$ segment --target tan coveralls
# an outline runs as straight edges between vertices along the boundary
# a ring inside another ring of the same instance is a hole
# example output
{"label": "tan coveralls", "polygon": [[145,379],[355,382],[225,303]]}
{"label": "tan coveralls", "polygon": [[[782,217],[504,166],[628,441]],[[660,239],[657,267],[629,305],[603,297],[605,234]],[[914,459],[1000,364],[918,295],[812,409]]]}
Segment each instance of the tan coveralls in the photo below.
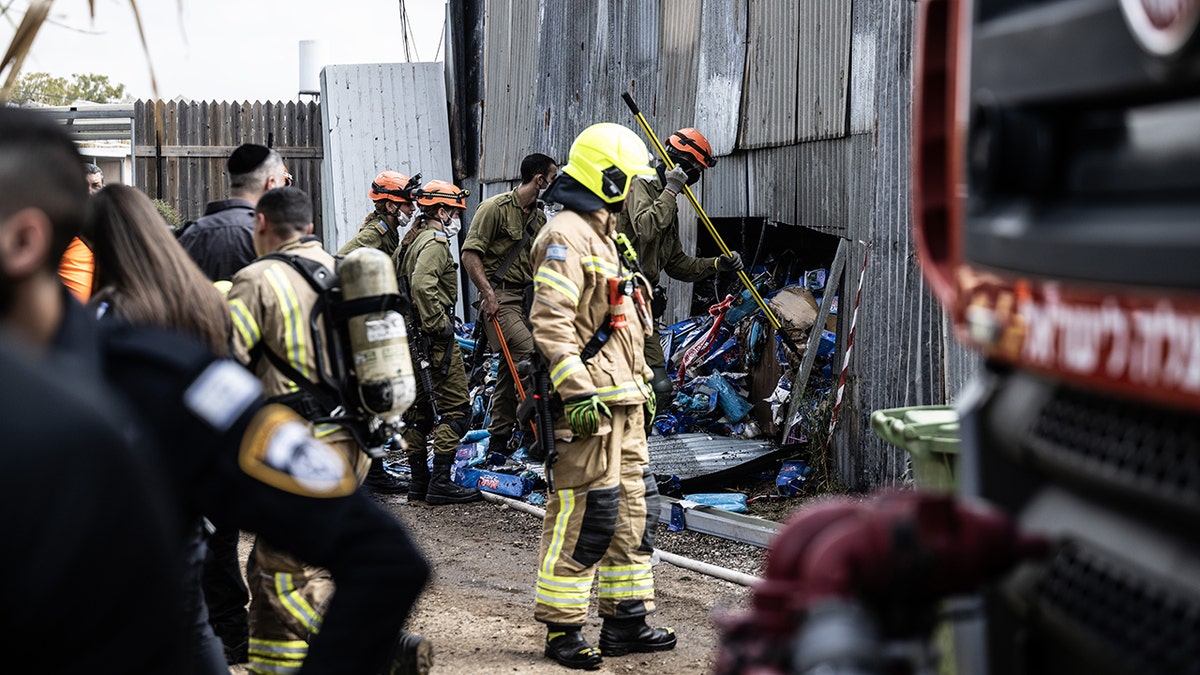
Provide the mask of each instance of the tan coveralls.
{"label": "tan coveralls", "polygon": [[[532,357],[533,343],[524,305],[525,291],[533,282],[533,272],[529,252],[533,239],[545,224],[545,212],[534,203],[528,214],[521,209],[518,194],[514,191],[484,200],[476,210],[462,250],[475,252],[480,256],[485,274],[491,278],[509,255],[512,248],[520,242],[528,228],[531,233],[524,252],[518,254],[503,276],[495,291],[499,306],[497,318],[515,365]],[[492,438],[492,448],[503,452],[516,421],[518,394],[507,364],[502,361],[498,370],[496,386],[492,397],[490,430]],[[488,341],[493,351],[500,352],[500,343],[494,327],[490,321],[480,317],[484,321]],[[531,385],[527,379],[522,384],[528,394]]]}
{"label": "tan coveralls", "polygon": [[[608,279],[629,274],[619,264],[614,235],[615,219],[604,210],[582,214],[567,210],[552,218],[535,241],[532,254],[535,274],[531,319],[535,343],[547,361],[553,389],[563,401],[595,393],[606,402],[613,416],[603,419],[596,436],[575,440],[562,414],[556,421],[558,459],[552,471],[555,489],[549,496],[541,541],[535,611],[537,621],[566,625],[585,624],[593,579],[598,574],[599,614],[604,617],[626,618],[646,615],[654,610],[654,584],[650,562],[658,513],[658,491],[650,469],[643,424],[643,404],[651,394],[647,382],[650,372],[643,359],[643,340],[652,330],[629,296],[621,296],[618,307],[609,306]],[[611,310],[626,316],[628,327],[614,331],[607,343],[585,364],[579,354]]]}
{"label": "tan coveralls", "polygon": [[[254,362],[250,351],[261,343],[306,376],[315,373],[316,363],[309,325],[310,312],[318,296],[304,278],[289,265],[279,260],[258,260],[235,273],[228,296],[233,320],[233,356],[252,369],[264,385],[263,395],[268,398],[297,391],[298,387],[260,355]],[[303,662],[310,636],[319,631],[325,607],[335,587],[328,570],[306,564],[260,540],[255,549],[255,574],[248,581],[251,594],[249,655],[251,672],[278,673],[282,662]],[[365,476],[371,462],[347,430],[335,425],[319,425],[313,432],[340,452],[355,470],[359,484]],[[333,270],[334,260],[316,240],[296,241],[283,246],[278,252],[316,260]]]}

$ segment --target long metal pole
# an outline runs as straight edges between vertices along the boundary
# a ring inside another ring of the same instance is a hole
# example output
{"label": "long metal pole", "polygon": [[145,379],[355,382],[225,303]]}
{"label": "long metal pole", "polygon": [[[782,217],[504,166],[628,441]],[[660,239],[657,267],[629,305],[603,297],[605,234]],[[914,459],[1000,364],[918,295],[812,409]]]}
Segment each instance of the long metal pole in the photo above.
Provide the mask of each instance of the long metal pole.
{"label": "long metal pole", "polygon": [[[766,303],[744,270],[738,270],[737,274],[739,279],[763,312],[769,322],[783,341],[798,357],[801,353],[797,346],[782,328],[780,321]],[[674,168],[674,164],[668,155],[664,146],[650,126],[631,95],[626,91],[621,96],[646,134],[652,142],[656,151],[669,170]],[[726,244],[689,187],[685,184],[682,191],[723,254],[727,256],[731,254],[731,250]]]}
{"label": "long metal pole", "polygon": [[[526,398],[526,394],[515,363],[508,347],[506,339],[504,335],[497,317],[494,316],[490,319],[496,333],[501,349],[514,383],[520,401],[524,402]],[[535,436],[537,436],[537,423],[531,419],[530,423]]]}

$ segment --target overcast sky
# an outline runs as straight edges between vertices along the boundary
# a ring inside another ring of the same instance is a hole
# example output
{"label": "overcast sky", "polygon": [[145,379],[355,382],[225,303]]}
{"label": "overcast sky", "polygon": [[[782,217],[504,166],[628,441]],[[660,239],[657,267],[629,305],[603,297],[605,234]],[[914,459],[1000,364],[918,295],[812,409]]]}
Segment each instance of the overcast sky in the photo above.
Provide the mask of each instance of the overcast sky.
{"label": "overcast sky", "polygon": [[[405,57],[399,0],[143,0],[138,3],[161,98],[182,96],[197,100],[296,100],[299,89],[299,43],[303,40],[320,40],[329,64],[404,62]],[[96,0],[96,18],[90,19],[87,0],[55,0],[51,16],[54,23],[43,26],[21,72],[45,71],[62,77],[77,73],[99,73],[125,85],[135,98],[150,98],[152,94],[147,60],[139,39],[129,0]],[[445,0],[410,0],[406,3],[412,29],[410,40],[418,61],[444,60],[443,51],[437,53],[445,16]],[[0,18],[0,45],[7,45],[13,33],[13,24]]]}

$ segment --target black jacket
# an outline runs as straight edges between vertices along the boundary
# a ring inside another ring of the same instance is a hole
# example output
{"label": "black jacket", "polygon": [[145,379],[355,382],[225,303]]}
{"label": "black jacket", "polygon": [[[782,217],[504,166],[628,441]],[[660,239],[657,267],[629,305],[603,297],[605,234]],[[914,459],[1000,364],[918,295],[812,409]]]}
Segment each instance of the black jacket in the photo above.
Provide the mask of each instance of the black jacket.
{"label": "black jacket", "polygon": [[207,203],[204,216],[183,226],[178,234],[178,241],[211,281],[230,280],[234,273],[256,258],[252,237],[254,222],[254,205],[240,198]]}

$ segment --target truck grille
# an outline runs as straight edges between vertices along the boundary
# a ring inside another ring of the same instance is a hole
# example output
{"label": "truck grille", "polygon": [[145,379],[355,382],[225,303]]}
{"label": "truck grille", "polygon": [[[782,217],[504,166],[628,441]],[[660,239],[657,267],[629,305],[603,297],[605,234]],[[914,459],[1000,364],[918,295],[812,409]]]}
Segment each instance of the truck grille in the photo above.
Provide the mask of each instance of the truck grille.
{"label": "truck grille", "polygon": [[1172,591],[1092,552],[1072,546],[1063,549],[1050,564],[1037,586],[1039,599],[1052,621],[1054,613],[1066,622],[1065,628],[1100,650],[1111,651],[1131,672],[1150,673],[1200,674],[1200,602]]}
{"label": "truck grille", "polygon": [[1031,453],[1049,467],[1072,477],[1139,496],[1159,504],[1169,504],[1173,511],[1182,508],[1200,514],[1200,416],[1096,395],[1060,387],[1040,412],[1025,445]]}

